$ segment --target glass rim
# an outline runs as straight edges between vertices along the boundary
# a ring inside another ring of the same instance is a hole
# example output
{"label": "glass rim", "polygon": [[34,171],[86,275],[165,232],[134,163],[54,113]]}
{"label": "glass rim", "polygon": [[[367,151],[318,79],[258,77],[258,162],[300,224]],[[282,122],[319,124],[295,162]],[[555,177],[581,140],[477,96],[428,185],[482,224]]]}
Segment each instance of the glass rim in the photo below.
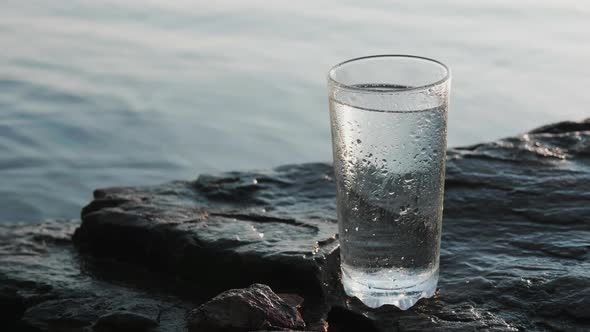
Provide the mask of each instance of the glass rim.
{"label": "glass rim", "polygon": [[[358,57],[341,62],[333,66],[328,73],[328,81],[335,86],[340,88],[357,92],[376,94],[401,93],[409,91],[422,90],[434,87],[442,84],[451,79],[451,72],[449,67],[440,61],[430,58],[421,56],[402,54],[381,54],[379,55],[373,55]],[[444,69],[445,73],[444,77],[434,82],[413,87],[401,89],[381,90],[375,90],[363,87],[359,87],[352,85],[342,83],[333,78],[335,71],[344,65],[361,60],[374,59],[376,58],[405,58],[419,60],[423,60],[438,65]]]}

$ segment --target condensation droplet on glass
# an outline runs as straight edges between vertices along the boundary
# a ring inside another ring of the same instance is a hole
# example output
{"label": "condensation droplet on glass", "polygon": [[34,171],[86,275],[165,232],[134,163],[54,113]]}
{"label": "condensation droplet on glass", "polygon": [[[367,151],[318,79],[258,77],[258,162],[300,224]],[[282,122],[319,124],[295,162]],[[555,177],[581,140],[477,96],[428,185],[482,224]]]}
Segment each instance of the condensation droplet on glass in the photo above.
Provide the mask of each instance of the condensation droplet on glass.
{"label": "condensation droplet on glass", "polygon": [[406,206],[402,206],[400,209],[400,216],[403,216],[409,213],[410,208]]}

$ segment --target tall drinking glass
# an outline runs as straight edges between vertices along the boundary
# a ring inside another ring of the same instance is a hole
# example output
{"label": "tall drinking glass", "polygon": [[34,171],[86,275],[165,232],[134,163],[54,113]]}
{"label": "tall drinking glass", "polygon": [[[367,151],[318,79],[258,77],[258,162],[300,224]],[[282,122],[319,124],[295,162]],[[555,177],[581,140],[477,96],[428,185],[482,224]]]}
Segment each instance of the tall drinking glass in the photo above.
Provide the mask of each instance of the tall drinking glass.
{"label": "tall drinking glass", "polygon": [[406,311],[420,299],[433,296],[438,282],[440,245],[443,202],[450,75],[448,67],[437,61],[422,57],[402,55],[380,55],[354,59],[338,64],[330,70],[328,80],[335,177],[337,186],[337,207],[341,256],[342,283],[347,294],[358,298],[371,308],[392,304]]}

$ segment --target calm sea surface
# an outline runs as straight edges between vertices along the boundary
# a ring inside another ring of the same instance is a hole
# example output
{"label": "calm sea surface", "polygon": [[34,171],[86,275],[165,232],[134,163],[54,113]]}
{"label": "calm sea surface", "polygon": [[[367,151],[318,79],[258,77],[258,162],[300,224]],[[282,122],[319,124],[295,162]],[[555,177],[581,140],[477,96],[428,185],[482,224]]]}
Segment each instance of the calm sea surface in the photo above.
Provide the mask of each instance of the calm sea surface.
{"label": "calm sea surface", "polygon": [[482,142],[514,134],[548,122],[590,117],[590,1],[471,1],[148,1],[144,0],[60,1],[2,0],[0,8],[0,221],[37,221],[45,218],[76,217],[96,186],[152,184],[174,179],[188,179],[204,172],[271,167],[281,164],[331,160],[325,76],[330,66],[345,59],[369,54],[406,53],[434,57],[452,66],[454,78],[448,141],[453,146]]}

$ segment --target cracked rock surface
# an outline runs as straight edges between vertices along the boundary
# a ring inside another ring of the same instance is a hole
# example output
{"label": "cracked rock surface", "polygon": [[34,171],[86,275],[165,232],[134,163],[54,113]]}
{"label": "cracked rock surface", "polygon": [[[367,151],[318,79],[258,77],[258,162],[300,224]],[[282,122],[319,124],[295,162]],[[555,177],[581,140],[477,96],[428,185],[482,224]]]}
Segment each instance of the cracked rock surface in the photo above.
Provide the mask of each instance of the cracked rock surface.
{"label": "cracked rock surface", "polygon": [[448,151],[439,290],[434,298],[421,301],[407,312],[388,306],[372,310],[344,296],[338,280],[338,248],[333,173],[330,165],[319,163],[282,166],[272,170],[256,172],[235,172],[201,176],[195,181],[177,181],[156,186],[96,189],[93,201],[82,210],[82,222],[71,240],[77,221],[54,221],[36,225],[0,224],[0,309],[10,317],[11,326],[34,331],[80,331],[130,325],[136,330],[181,331],[188,328],[188,313],[225,290],[244,288],[256,283],[269,285],[274,292],[303,300],[298,306],[308,330],[346,331],[351,328],[380,331],[453,331],[476,330],[501,331],[590,330],[590,136],[590,121],[551,124],[516,137]]}

